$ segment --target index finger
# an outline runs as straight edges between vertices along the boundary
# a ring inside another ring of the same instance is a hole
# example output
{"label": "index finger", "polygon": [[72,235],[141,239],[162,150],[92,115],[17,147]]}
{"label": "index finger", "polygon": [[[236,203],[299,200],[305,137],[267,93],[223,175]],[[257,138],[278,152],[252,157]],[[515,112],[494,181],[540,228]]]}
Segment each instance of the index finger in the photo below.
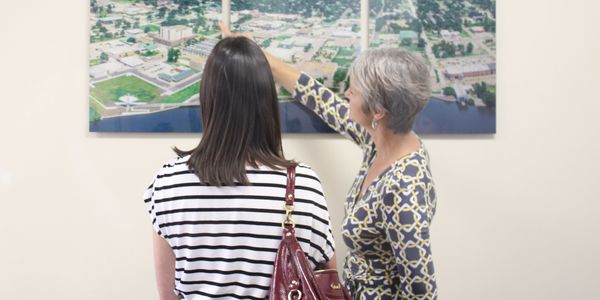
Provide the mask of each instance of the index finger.
{"label": "index finger", "polygon": [[222,34],[223,34],[224,37],[229,37],[233,35],[228,26],[227,26],[221,21],[220,23],[219,21],[219,26]]}

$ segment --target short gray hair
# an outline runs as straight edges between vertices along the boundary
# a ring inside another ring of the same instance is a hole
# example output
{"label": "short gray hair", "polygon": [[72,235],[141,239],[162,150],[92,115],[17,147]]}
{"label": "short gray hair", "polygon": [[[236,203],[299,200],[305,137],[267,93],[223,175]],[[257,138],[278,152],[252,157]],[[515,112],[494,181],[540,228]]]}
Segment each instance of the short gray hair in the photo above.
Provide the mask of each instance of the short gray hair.
{"label": "short gray hair", "polygon": [[380,48],[366,50],[355,60],[351,67],[350,78],[361,94],[364,100],[363,110],[367,113],[387,112],[387,127],[395,133],[406,133],[412,130],[417,115],[423,109],[431,95],[430,73],[427,65],[417,56],[399,48]]}

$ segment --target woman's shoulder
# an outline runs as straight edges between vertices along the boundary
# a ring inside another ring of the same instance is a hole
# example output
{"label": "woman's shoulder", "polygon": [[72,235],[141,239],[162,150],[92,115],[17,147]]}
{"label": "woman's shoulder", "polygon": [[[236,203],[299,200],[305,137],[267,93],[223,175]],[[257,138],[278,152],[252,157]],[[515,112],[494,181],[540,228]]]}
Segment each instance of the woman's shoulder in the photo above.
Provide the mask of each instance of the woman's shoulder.
{"label": "woman's shoulder", "polygon": [[162,164],[159,168],[156,174],[156,178],[158,179],[169,176],[175,174],[179,174],[190,171],[187,163],[189,159],[189,155],[184,156],[180,156],[173,158],[169,159]]}
{"label": "woman's shoulder", "polygon": [[312,167],[307,164],[300,162],[297,164],[296,171],[298,173],[316,174],[316,173],[313,169]]}
{"label": "woman's shoulder", "polygon": [[316,171],[310,166],[303,163],[299,163],[296,168],[296,185],[295,191],[297,199],[302,199],[303,203],[308,203],[312,204],[309,206],[313,213],[321,214],[328,211],[328,206],[320,179]]}
{"label": "woman's shoulder", "polygon": [[[155,180],[159,180],[173,177],[182,178],[181,176],[195,176],[188,166],[189,155],[179,156],[168,160],[164,162],[156,173]],[[320,186],[321,182],[319,177],[312,167],[304,163],[298,163],[296,170],[296,183],[302,185]],[[265,166],[258,166],[257,168],[249,166],[248,165],[247,170],[251,180],[256,176],[265,175],[286,175],[286,169],[276,168],[272,168]]]}
{"label": "woman's shoulder", "polygon": [[[320,179],[316,172],[314,171],[312,167],[306,164],[302,163],[298,163],[295,169],[296,177],[296,184],[306,184],[307,182],[311,184],[320,184]],[[284,168],[273,168],[262,165],[261,164],[258,168],[250,167],[249,166],[247,170],[251,172],[260,174],[264,173],[266,174],[281,175],[285,176],[288,171]]]}
{"label": "woman's shoulder", "polygon": [[316,171],[310,166],[304,163],[299,163],[296,168],[297,179],[298,178],[304,178],[309,179],[320,185],[321,183],[320,178]]}

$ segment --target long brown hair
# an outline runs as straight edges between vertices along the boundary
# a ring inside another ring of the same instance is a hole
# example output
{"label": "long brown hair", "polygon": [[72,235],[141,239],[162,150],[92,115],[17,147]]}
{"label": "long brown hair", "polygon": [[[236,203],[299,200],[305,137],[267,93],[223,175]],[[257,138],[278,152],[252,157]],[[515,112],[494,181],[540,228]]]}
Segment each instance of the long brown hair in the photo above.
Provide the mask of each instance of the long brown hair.
{"label": "long brown hair", "polygon": [[180,156],[190,155],[187,165],[204,183],[217,186],[226,185],[234,185],[236,181],[245,185],[249,184],[246,172],[246,164],[256,167],[264,165],[274,169],[280,169],[296,165],[295,161],[286,160],[283,155],[277,94],[273,77],[268,61],[259,46],[246,37],[229,37],[218,42],[207,59],[201,80],[201,86],[199,95],[203,129],[203,135],[198,146],[191,151],[184,151],[174,148],[175,152]]}

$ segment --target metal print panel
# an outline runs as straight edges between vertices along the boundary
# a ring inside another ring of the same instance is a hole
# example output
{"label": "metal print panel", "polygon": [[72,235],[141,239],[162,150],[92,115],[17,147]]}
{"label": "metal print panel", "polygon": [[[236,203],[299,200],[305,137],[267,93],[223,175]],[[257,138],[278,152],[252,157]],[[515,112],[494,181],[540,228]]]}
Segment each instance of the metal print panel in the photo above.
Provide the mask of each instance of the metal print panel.
{"label": "metal print panel", "polygon": [[200,130],[198,106],[199,83],[205,59],[220,35],[217,25],[221,17],[221,1],[177,1],[155,0],[134,1],[120,0],[91,0],[90,10],[90,91],[89,95],[90,107],[90,131],[103,132],[184,132]]}
{"label": "metal print panel", "polygon": [[430,101],[418,118],[414,129],[419,133],[495,133],[496,123],[495,111],[496,103],[495,0],[370,0],[369,27],[369,48],[390,47],[400,47],[423,57],[430,66],[433,91]]}
{"label": "metal print panel", "polygon": [[[230,20],[232,29],[252,32],[258,43],[272,53],[322,81],[335,92],[342,93],[348,85],[348,67],[360,52],[361,44],[370,47],[402,47],[420,55],[430,63],[434,88],[431,100],[417,120],[415,130],[419,133],[495,133],[495,0],[363,0],[363,6],[368,1],[369,9],[361,11],[361,0],[316,1],[233,0],[217,1],[176,0],[90,0],[89,110],[90,132],[198,132],[202,130],[199,109],[198,94],[203,67],[208,55],[220,37],[217,25],[220,20]],[[280,111],[283,131],[289,133],[331,133],[331,129],[311,112],[294,100],[285,90],[278,88],[280,95]],[[368,13],[368,33],[361,38],[361,16],[365,21]]]}

